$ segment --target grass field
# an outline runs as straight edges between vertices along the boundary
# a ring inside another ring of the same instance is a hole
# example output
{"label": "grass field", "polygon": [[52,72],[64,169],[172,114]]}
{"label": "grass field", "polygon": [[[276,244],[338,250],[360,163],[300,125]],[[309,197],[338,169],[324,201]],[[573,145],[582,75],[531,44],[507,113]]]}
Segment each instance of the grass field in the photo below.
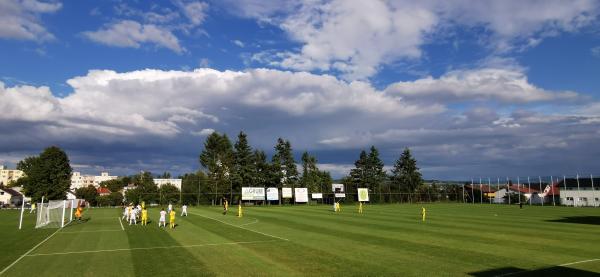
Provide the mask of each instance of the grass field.
{"label": "grass field", "polygon": [[516,206],[494,205],[427,204],[428,215],[426,223],[420,220],[421,205],[367,205],[363,215],[356,214],[356,206],[345,205],[339,214],[332,213],[330,206],[246,207],[242,219],[231,214],[224,216],[218,207],[189,208],[189,217],[177,217],[177,228],[172,230],[157,227],[158,209],[150,209],[151,223],[147,226],[130,226],[120,221],[121,209],[88,209],[85,214],[86,222],[72,224],[62,229],[34,229],[34,216],[27,213],[23,230],[17,230],[18,211],[0,211],[0,267],[5,276],[185,276],[213,275],[244,276],[268,275],[287,276],[300,275],[373,276],[377,275],[428,276],[525,276],[532,275],[555,276],[598,276],[600,272],[600,209],[557,207],[525,207],[521,210]]}

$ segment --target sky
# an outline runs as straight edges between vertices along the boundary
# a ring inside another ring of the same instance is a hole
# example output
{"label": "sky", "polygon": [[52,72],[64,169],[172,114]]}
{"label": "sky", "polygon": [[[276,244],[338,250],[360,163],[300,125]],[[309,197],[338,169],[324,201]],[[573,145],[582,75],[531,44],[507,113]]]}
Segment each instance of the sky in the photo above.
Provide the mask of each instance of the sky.
{"label": "sky", "polygon": [[234,141],[240,131],[247,133],[252,146],[272,154],[278,136],[290,140],[298,161],[304,150],[317,157],[320,169],[330,171],[335,178],[347,175],[363,149],[377,147],[388,171],[406,147],[410,148],[425,179],[462,180],[480,177],[600,174],[600,1],[573,0],[419,1],[302,0],[298,1],[243,0],[195,1],[74,1],[0,0],[0,163],[12,167],[23,158],[40,153],[46,146],[57,145],[68,153],[74,170],[93,175],[105,170],[118,175],[136,174],[140,170],[177,175],[200,169],[198,158],[207,135],[213,132],[225,133]]}

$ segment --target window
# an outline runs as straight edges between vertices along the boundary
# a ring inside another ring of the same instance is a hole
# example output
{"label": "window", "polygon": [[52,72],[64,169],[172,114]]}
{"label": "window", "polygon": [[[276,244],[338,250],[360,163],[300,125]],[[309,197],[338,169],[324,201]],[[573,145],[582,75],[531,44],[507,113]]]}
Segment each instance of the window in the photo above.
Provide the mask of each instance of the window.
{"label": "window", "polygon": [[569,201],[573,201],[573,197],[566,197],[566,200]]}
{"label": "window", "polygon": [[0,195],[4,195],[4,191],[2,191],[1,190]]}
{"label": "window", "polygon": [[599,201],[599,198],[595,198],[595,201]]}

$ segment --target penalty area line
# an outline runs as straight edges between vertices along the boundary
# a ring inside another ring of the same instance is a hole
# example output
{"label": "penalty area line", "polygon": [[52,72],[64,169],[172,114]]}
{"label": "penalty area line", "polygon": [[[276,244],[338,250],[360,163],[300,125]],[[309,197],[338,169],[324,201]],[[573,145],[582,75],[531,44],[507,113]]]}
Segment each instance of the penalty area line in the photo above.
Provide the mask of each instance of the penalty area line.
{"label": "penalty area line", "polygon": [[243,241],[237,242],[215,243],[202,244],[188,245],[178,245],[168,246],[146,247],[129,248],[113,249],[96,250],[78,251],[65,252],[43,253],[33,254],[27,255],[28,257],[43,256],[63,255],[76,254],[96,253],[109,252],[133,251],[140,250],[170,249],[173,248],[192,248],[199,247],[220,246],[229,245],[250,244],[254,244],[272,242],[278,242],[278,240],[265,240],[261,241]]}
{"label": "penalty area line", "polygon": [[61,234],[68,234],[83,233],[87,233],[104,232],[114,232],[118,231],[120,232],[124,230],[118,229],[105,229],[103,230],[92,230],[74,231],[67,231],[59,233]]}
{"label": "penalty area line", "polygon": [[[596,259],[592,259],[579,261],[562,264],[558,265],[559,267],[563,267],[578,264],[591,262],[600,261],[600,258]],[[523,270],[519,271],[513,272],[494,276],[497,277],[501,277],[508,276],[525,273],[526,272],[537,271],[535,270]]]}
{"label": "penalty area line", "polygon": [[224,224],[235,227],[245,230],[249,231],[263,235],[278,239],[286,241],[289,241],[289,239],[284,238],[269,234],[254,230],[242,227],[243,226],[236,225],[226,222],[210,217],[195,213],[189,212],[192,214],[206,218],[223,223]]}
{"label": "penalty area line", "polygon": [[62,229],[60,228],[58,229],[41,242],[36,245],[12,263],[5,268],[0,272],[0,275],[2,275],[9,269],[17,263],[22,259],[41,245],[52,237]]}
{"label": "penalty area line", "polygon": [[122,231],[124,231],[124,227],[122,223],[122,221],[120,217],[117,217],[118,220],[120,224]]}

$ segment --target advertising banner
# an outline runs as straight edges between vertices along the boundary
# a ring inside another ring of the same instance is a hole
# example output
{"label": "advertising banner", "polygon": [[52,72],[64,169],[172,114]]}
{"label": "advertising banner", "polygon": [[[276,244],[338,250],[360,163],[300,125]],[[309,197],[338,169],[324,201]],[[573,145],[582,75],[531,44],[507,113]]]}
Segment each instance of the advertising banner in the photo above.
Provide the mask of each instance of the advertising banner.
{"label": "advertising banner", "polygon": [[332,192],[337,193],[335,194],[340,193],[344,193],[344,184],[332,184]]}
{"label": "advertising banner", "polygon": [[312,193],[312,199],[322,199],[323,197],[322,193]]}
{"label": "advertising banner", "polygon": [[369,200],[369,196],[368,189],[366,188],[359,188],[357,189],[358,195],[358,201],[361,202],[368,202]]}
{"label": "advertising banner", "polygon": [[300,203],[307,203],[308,201],[308,192],[307,188],[296,188],[294,189],[295,197],[295,202]]}
{"label": "advertising banner", "polygon": [[292,189],[290,188],[282,188],[282,198],[292,198]]}
{"label": "advertising banner", "polygon": [[268,201],[275,201],[279,200],[279,196],[278,189],[273,187],[271,188],[267,188],[266,191],[266,196]]}
{"label": "advertising banner", "polygon": [[265,189],[261,187],[242,187],[242,200],[265,200]]}

